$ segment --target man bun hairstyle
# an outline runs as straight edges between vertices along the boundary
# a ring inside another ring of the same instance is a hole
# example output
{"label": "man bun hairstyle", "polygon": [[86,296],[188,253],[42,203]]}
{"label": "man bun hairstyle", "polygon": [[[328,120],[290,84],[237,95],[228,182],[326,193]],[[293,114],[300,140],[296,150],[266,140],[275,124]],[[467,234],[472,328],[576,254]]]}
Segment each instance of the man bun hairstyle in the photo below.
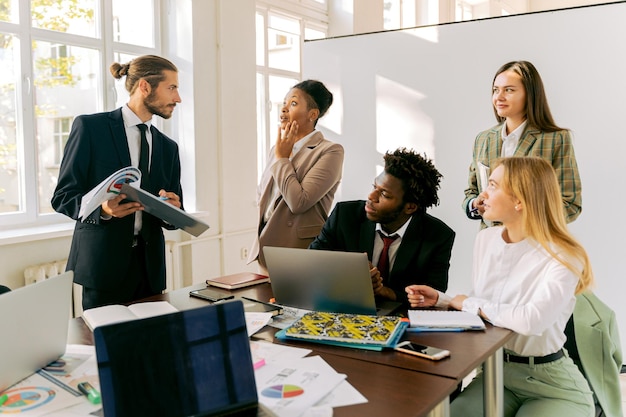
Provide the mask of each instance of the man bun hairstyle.
{"label": "man bun hairstyle", "polygon": [[127,64],[113,63],[110,67],[110,71],[114,78],[119,79],[126,75],[125,87],[128,92],[132,95],[137,86],[138,81],[143,78],[149,83],[152,89],[155,89],[161,81],[165,79],[164,70],[178,72],[177,68],[173,63],[166,59],[155,55],[145,55],[134,59]]}

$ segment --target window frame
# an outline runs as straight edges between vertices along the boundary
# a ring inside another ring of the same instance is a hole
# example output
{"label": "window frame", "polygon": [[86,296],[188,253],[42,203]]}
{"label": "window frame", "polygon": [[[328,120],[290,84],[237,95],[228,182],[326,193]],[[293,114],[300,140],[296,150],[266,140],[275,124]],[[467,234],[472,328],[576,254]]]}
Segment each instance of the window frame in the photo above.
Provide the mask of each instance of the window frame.
{"label": "window frame", "polygon": [[[306,29],[310,28],[328,35],[328,7],[327,0],[297,0],[286,3],[280,0],[256,1],[256,15],[262,15],[264,28],[263,29],[263,65],[256,64],[257,90],[257,152],[258,182],[260,180],[268,158],[268,154],[273,142],[272,137],[277,121],[270,120],[270,91],[269,81],[272,76],[302,80],[302,55],[305,39]],[[271,15],[299,21],[299,71],[291,71],[269,67],[269,15]]]}
{"label": "window frame", "polygon": [[[34,80],[33,41],[40,41],[68,47],[68,52],[72,46],[93,49],[99,56],[99,79],[97,89],[98,98],[97,111],[113,110],[116,106],[117,94],[115,88],[115,79],[111,76],[108,68],[113,61],[116,54],[140,55],[149,54],[161,55],[163,40],[159,26],[164,0],[151,0],[153,9],[154,47],[147,47],[114,41],[113,5],[111,1],[103,0],[95,0],[94,16],[97,32],[94,37],[59,32],[33,27],[31,21],[31,0],[16,2],[18,6],[18,22],[0,21],[0,33],[14,36],[18,45],[15,49],[16,59],[15,77],[16,101],[16,127],[17,167],[20,193],[18,197],[19,207],[17,211],[0,213],[0,231],[40,227],[73,223],[73,220],[59,213],[48,213],[40,210],[38,141],[36,135],[37,117],[35,113]],[[159,126],[162,121],[155,121]]]}

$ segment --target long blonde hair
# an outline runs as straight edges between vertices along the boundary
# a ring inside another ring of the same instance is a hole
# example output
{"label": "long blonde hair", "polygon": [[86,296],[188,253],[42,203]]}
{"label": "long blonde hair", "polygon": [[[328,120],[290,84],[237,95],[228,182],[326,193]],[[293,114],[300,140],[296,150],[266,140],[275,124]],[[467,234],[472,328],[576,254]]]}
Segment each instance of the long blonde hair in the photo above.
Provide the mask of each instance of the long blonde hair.
{"label": "long blonde hair", "polygon": [[[588,255],[583,247],[567,228],[565,210],[563,206],[560,187],[553,167],[544,159],[536,157],[509,157],[499,159],[496,163],[496,167],[500,165],[504,166],[503,186],[505,190],[520,200],[524,209],[522,213],[522,222],[525,234],[536,241],[552,256],[562,264],[580,277],[576,290],[576,295],[593,285],[594,279]],[[571,263],[568,259],[578,260],[578,265]],[[553,248],[557,248],[563,255],[557,254]]]}

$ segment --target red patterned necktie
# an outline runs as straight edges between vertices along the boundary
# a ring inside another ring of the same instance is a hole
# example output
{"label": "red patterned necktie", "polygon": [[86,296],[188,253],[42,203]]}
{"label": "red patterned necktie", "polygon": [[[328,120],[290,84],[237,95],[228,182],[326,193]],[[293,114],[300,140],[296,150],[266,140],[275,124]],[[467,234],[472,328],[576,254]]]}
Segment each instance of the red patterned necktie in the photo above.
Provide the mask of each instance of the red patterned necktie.
{"label": "red patterned necktie", "polygon": [[390,245],[400,236],[396,234],[391,236],[387,236],[379,231],[379,234],[383,240],[384,245],[380,255],[377,267],[382,277],[384,282],[387,282],[389,278],[389,253],[388,255]]}

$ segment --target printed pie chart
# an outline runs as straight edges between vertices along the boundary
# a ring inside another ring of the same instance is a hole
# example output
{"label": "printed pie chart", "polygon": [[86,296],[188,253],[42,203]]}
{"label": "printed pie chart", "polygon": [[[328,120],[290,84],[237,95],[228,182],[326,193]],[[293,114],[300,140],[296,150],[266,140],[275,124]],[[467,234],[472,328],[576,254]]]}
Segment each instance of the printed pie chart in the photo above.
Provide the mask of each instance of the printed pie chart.
{"label": "printed pie chart", "polygon": [[261,393],[264,396],[271,398],[289,398],[296,397],[303,394],[304,390],[300,387],[295,385],[284,384],[286,385],[276,385],[265,388]]}
{"label": "printed pie chart", "polygon": [[10,414],[23,412],[37,408],[53,400],[56,395],[55,391],[49,388],[32,386],[30,387],[24,387],[10,390],[6,392],[9,396],[7,401],[0,407],[0,414],[8,413]]}

